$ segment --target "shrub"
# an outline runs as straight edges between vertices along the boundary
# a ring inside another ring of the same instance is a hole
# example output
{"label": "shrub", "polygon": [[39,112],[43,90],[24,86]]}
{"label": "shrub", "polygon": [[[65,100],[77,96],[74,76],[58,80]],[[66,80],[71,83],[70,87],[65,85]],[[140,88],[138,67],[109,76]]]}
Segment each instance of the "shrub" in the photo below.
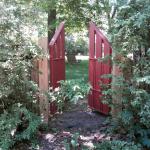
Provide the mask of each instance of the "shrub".
{"label": "shrub", "polygon": [[[114,60],[117,65],[119,66],[123,73],[120,77],[116,77],[116,82],[114,85],[118,87],[118,91],[109,90],[104,92],[103,94],[109,94],[104,98],[110,98],[110,100],[107,100],[111,107],[115,107],[115,108],[119,107],[122,109],[121,112],[116,115],[117,120],[116,121],[115,131],[119,132],[121,134],[126,134],[132,140],[140,143],[144,146],[150,148],[150,123],[149,119],[150,115],[150,74],[149,76],[150,70],[150,43],[149,45],[150,38],[149,34],[150,28],[149,29],[150,8],[149,10],[150,1],[138,0],[136,1],[131,1],[123,6],[119,8],[116,20],[115,21],[114,28],[112,31],[113,39],[113,48],[116,55],[121,55],[123,59],[121,59],[118,61]],[[112,103],[111,94],[117,95],[120,101],[119,105]],[[128,58],[129,54],[133,56],[133,58]]]}
{"label": "shrub", "polygon": [[96,145],[95,146],[95,150],[141,150],[141,146],[139,145],[135,145],[134,143],[123,141],[116,140],[112,141],[103,141],[103,142]]}
{"label": "shrub", "polygon": [[32,24],[36,20],[31,18],[38,15],[33,10],[33,5],[35,7],[34,3],[27,1],[22,0],[12,1],[3,0],[0,4],[1,22],[0,28],[1,36],[0,49],[1,47],[0,54],[0,134],[0,149],[4,150],[8,150],[18,141],[34,139],[33,138],[40,123],[40,119],[35,111],[38,109],[37,100],[37,96],[38,88],[36,84],[31,80],[31,69],[33,69],[32,62],[35,57],[39,56],[40,51],[31,39],[31,35],[29,33],[25,32],[28,27],[30,21],[32,27]]}
{"label": "shrub", "polygon": [[68,101],[73,103],[77,103],[78,100],[84,98],[88,93],[90,88],[89,84],[85,83],[85,81],[80,79],[75,79],[77,80],[72,80],[60,81],[60,87],[56,88],[55,89],[51,91],[51,89],[47,94],[48,98],[50,101],[51,102],[55,102],[58,107],[58,111],[62,111],[64,104],[65,101]]}
{"label": "shrub", "polygon": [[41,120],[38,116],[31,112],[27,109],[21,106],[19,107],[14,105],[10,111],[5,113],[1,114],[0,119],[0,134],[1,132],[0,139],[0,148],[3,150],[7,150],[12,147],[15,143],[20,142],[24,140],[32,141],[33,144],[34,142],[38,127],[41,122]]}
{"label": "shrub", "polygon": [[88,50],[88,48],[87,44],[88,46],[87,42],[82,38],[84,37],[80,38],[82,37],[77,38],[77,40],[76,40],[72,37],[73,38],[68,37],[70,38],[66,38],[66,45],[65,43],[66,47],[66,51],[67,55],[72,54],[73,54],[77,55],[78,53],[85,54],[86,54]]}

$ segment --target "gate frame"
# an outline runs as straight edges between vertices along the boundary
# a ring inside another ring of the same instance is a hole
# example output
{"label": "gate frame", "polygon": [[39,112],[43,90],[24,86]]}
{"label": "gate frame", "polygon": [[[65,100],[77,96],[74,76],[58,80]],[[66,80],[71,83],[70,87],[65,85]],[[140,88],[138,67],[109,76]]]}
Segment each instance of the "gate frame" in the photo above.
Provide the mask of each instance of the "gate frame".
{"label": "gate frame", "polygon": [[92,87],[90,93],[89,92],[88,103],[90,108],[94,110],[98,111],[106,115],[108,115],[110,111],[110,109],[107,104],[102,104],[100,96],[101,98],[102,94],[102,90],[98,82],[101,82],[105,84],[110,84],[112,80],[108,79],[100,78],[101,75],[107,74],[111,74],[111,70],[112,70],[110,59],[107,64],[105,64],[102,62],[98,62],[98,58],[102,58],[108,55],[111,56],[112,54],[112,49],[109,42],[102,32],[99,30],[93,22],[90,22],[89,35],[89,80]]}
{"label": "gate frame", "polygon": [[[65,35],[64,26],[64,22],[61,22],[59,26],[54,35],[49,44],[50,63],[50,87],[52,87],[52,90],[60,86],[59,80],[65,80]],[[50,112],[51,114],[55,114],[57,110],[56,104],[54,103],[50,103]]]}

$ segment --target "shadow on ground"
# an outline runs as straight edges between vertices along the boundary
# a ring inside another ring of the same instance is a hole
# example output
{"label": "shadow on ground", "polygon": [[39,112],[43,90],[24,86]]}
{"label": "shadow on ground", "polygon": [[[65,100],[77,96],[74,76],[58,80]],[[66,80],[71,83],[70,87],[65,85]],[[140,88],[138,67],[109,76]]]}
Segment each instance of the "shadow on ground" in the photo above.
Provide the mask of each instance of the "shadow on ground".
{"label": "shadow on ground", "polygon": [[105,122],[106,118],[107,117],[97,112],[92,112],[87,106],[87,100],[80,100],[77,104],[71,105],[67,105],[63,114],[58,114],[50,120],[49,127],[50,131],[46,133],[42,133],[40,139],[40,141],[41,145],[40,150],[65,150],[64,145],[64,141],[70,142],[73,135],[79,132],[80,136],[79,144],[84,145],[88,147],[88,149],[93,149],[94,145],[95,142],[102,138],[108,138],[103,132],[106,128]]}

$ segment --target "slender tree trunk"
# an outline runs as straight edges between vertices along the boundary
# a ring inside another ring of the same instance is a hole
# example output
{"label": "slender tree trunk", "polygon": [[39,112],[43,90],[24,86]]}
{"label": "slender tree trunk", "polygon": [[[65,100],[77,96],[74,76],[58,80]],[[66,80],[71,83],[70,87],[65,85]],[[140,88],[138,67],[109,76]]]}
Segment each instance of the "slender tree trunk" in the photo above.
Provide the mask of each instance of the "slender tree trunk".
{"label": "slender tree trunk", "polygon": [[54,26],[56,19],[56,9],[52,9],[54,10],[50,10],[48,13],[48,45],[51,40],[55,32],[55,24]]}

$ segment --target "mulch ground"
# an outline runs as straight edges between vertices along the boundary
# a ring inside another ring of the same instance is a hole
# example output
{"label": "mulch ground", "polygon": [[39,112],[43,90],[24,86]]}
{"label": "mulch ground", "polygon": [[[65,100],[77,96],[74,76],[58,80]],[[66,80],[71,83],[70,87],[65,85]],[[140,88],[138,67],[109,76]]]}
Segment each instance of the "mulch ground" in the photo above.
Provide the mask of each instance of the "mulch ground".
{"label": "mulch ground", "polygon": [[87,100],[81,100],[76,104],[72,105],[67,105],[64,112],[62,114],[58,114],[54,116],[51,120],[49,124],[49,130],[50,131],[41,133],[39,140],[40,144],[40,150],[65,150],[65,144],[63,143],[67,143],[71,145],[71,140],[74,135],[78,133],[79,133],[78,144],[78,150],[83,149],[83,145],[87,147],[89,150],[94,148],[94,144],[104,139],[110,139],[110,137],[109,136],[105,134],[105,132],[108,127],[105,123],[107,117],[97,112],[93,112],[88,108],[87,104]]}

